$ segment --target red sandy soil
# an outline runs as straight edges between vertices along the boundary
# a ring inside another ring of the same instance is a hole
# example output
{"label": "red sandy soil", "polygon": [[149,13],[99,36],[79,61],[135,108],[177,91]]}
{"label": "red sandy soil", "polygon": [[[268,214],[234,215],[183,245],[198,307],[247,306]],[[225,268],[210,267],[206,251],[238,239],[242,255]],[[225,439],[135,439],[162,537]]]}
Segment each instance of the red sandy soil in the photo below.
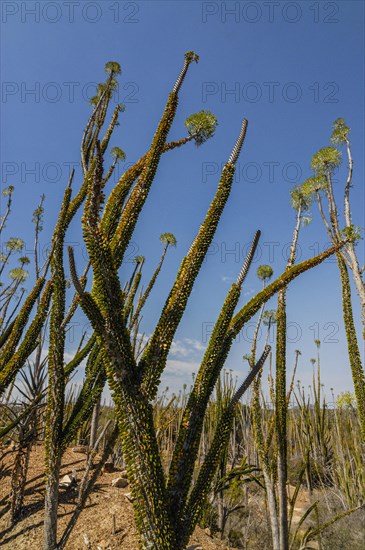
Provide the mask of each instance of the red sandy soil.
{"label": "red sandy soil", "polygon": [[[110,550],[119,549],[138,550],[137,533],[134,521],[133,506],[124,495],[130,491],[129,487],[122,489],[111,486],[111,481],[118,476],[118,469],[112,473],[103,473],[96,483],[85,508],[79,517],[66,546],[66,550],[86,550],[85,537],[90,541],[90,550]],[[40,445],[34,448],[31,454],[24,503],[24,510],[21,518],[13,528],[9,528],[8,498],[10,491],[10,472],[4,477],[0,479],[0,547],[16,550],[41,550],[43,534],[44,480],[44,447]],[[68,490],[60,489],[58,534],[61,535],[71,516],[75,505],[75,494]],[[201,548],[205,550],[224,550],[229,548],[224,542],[212,537],[204,530],[197,528],[190,541],[191,550]],[[76,469],[80,481],[85,463],[85,455],[74,452],[70,447],[64,454],[61,475],[69,474]],[[114,513],[116,520],[116,534],[112,536],[112,517]],[[4,459],[4,463],[11,464],[12,458],[11,454]]]}

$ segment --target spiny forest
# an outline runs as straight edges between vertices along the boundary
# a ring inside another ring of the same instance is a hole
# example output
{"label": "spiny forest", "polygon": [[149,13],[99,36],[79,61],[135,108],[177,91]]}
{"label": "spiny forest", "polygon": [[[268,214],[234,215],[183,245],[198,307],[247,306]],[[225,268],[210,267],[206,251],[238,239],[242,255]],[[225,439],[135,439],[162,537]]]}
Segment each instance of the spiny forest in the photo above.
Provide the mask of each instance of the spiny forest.
{"label": "spiny forest", "polygon": [[[135,545],[143,549],[176,550],[204,547],[191,543],[198,528],[210,539],[209,548],[233,548],[287,550],[364,548],[365,456],[365,379],[352,302],[360,299],[363,329],[365,334],[365,285],[357,247],[362,231],[352,221],[350,199],[353,177],[350,130],[343,118],[335,119],[328,143],[311,159],[312,175],[291,190],[291,203],[296,215],[289,256],[278,276],[269,264],[255,267],[263,288],[245,303],[243,290],[261,235],[259,228],[251,238],[251,247],[224,300],[191,388],[183,387],[178,395],[162,391],[160,381],[176,334],[224,210],[229,202],[237,162],[250,133],[247,119],[232,129],[230,155],[219,160],[225,162],[211,203],[190,248],[186,251],[171,288],[166,288],[164,304],[151,335],[143,335],[143,315],[160,274],[178,240],[172,233],[161,234],[162,255],[149,282],[143,279],[144,256],[137,256],[132,274],[126,278],[125,255],[165,156],[193,142],[199,147],[214,136],[218,119],[206,109],[188,117],[181,140],[168,141],[178,107],[180,91],[199,56],[190,50],[170,92],[149,149],[123,173],[109,193],[105,192],[116,167],[126,155],[112,140],[125,107],[121,103],[111,110],[111,98],[122,68],[116,61],[105,64],[106,80],[98,86],[91,103],[91,113],[81,136],[81,173],[71,172],[54,226],[51,246],[44,264],[37,250],[46,212],[44,195],[33,208],[34,256],[23,255],[23,240],[7,235],[16,214],[16,185],[3,189],[0,229],[4,243],[0,259],[0,455],[2,543],[9,548],[21,540],[19,547],[58,550],[65,548],[132,548],[116,535],[122,519],[102,505],[92,530],[75,540],[72,535],[94,505],[101,476],[114,471],[113,491],[127,490],[124,506],[133,507]],[[313,378],[310,395],[295,378],[302,351],[287,357],[286,292],[295,278],[299,281],[331,255],[337,260],[333,267],[342,289],[342,311],[354,392],[333,396],[334,406],[327,404],[321,380],[321,341],[314,341]],[[297,263],[296,258],[301,229],[309,222],[310,208],[322,220],[331,244],[324,252]],[[256,326],[250,351],[243,356],[242,378],[235,381],[224,366],[236,336],[251,319]],[[83,334],[70,359],[66,336],[76,313],[84,316],[93,330]],[[71,222],[80,224],[87,255],[85,263],[66,242]],[[110,519],[109,543],[97,545],[98,520]],[[334,189],[333,174],[342,162],[347,165],[347,179]],[[36,529],[43,532],[33,543],[20,537]],[[76,470],[68,462],[71,450],[80,458]],[[73,377],[78,368],[83,372],[82,385],[74,385]],[[261,385],[267,377],[270,396],[269,405]],[[33,288],[26,284],[31,269],[36,278]],[[108,387],[112,398],[109,404],[101,396]],[[32,478],[36,461],[39,467],[36,487]],[[259,329],[267,335],[263,346],[258,337]],[[268,344],[275,325],[275,347]],[[276,309],[265,307],[274,296]]]}

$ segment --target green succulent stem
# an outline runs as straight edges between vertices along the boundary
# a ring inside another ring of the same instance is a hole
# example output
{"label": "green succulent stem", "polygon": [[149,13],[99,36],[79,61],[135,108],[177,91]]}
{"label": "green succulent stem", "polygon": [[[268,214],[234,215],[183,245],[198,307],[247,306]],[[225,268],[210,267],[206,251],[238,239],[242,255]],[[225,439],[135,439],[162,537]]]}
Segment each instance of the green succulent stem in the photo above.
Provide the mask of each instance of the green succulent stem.
{"label": "green succulent stem", "polygon": [[[34,306],[38,299],[46,282],[45,277],[40,277],[27,297],[12,326],[10,332],[1,348],[0,359],[0,396],[8,385],[8,377],[6,373],[9,369],[9,362],[14,363],[14,354],[23,334],[25,328],[29,320],[30,315]],[[38,339],[38,334],[34,334],[34,327],[31,331],[30,326],[26,333],[27,340]],[[45,306],[44,299],[41,306],[37,307],[37,316],[42,318],[42,311]],[[44,292],[43,296],[49,297],[49,292]],[[10,369],[14,375],[13,369]]]}
{"label": "green succulent stem", "polygon": [[242,396],[252,383],[255,377],[262,369],[266,359],[270,351],[270,346],[266,346],[265,350],[259,360],[249,373],[244,382],[238,389],[223,410],[218,421],[211,446],[202,465],[196,482],[192,490],[182,516],[182,524],[179,530],[179,542],[181,549],[185,547],[196,525],[200,518],[205,502],[208,495],[219,464],[226,451],[229,439],[232,429],[232,425],[235,413],[235,408]]}
{"label": "green succulent stem", "polygon": [[158,323],[147,348],[143,355],[139,364],[142,374],[142,391],[151,399],[155,397],[161,374],[165,367],[167,357],[175,332],[184,312],[195,281],[214,235],[220,218],[230,193],[234,174],[234,165],[225,164],[217,191],[206,216],[194,241],[182,262],[174,284],[167,299]]}
{"label": "green succulent stem", "polygon": [[169,471],[168,486],[170,493],[170,500],[171,512],[178,517],[185,504],[191,483],[204,420],[204,416],[209,400],[222,368],[226,356],[222,357],[221,352],[227,333],[228,328],[241,294],[241,286],[247,273],[254,256],[260,236],[259,230],[255,237],[247,258],[239,274],[238,281],[232,285],[221,310],[215,325],[205,353],[196,379],[183,414],[175,447]]}
{"label": "green succulent stem", "polygon": [[351,287],[347,267],[342,257],[338,254],[337,261],[340,273],[342,292],[342,304],[344,321],[347,343],[349,359],[354,387],[363,438],[365,442],[365,376],[356,335],[356,331],[353,316],[351,296]]}
{"label": "green succulent stem", "polygon": [[295,265],[289,269],[283,272],[283,274],[272,283],[268,285],[246,304],[235,316],[232,320],[230,326],[230,331],[235,338],[248,320],[258,311],[262,304],[267,301],[280,290],[285,287],[293,280],[301,274],[318,265],[324,261],[324,260],[337,252],[344,244],[344,241],[329,248],[322,253],[309,259]]}
{"label": "green succulent stem", "polygon": [[142,171],[125,207],[118,225],[112,240],[111,246],[116,265],[120,266],[123,260],[126,249],[129,243],[141,211],[146,201],[156,173],[161,156],[163,152],[167,137],[176,113],[178,102],[178,93],[182,84],[189,66],[192,61],[197,59],[194,53],[193,59],[186,55],[183,68],[168,99],[164,112],[153,139],[150,149],[147,153]]}
{"label": "green succulent stem", "polygon": [[46,413],[45,446],[45,462],[46,486],[44,524],[44,547],[48,550],[56,550],[57,544],[57,525],[58,487],[61,459],[61,445],[64,405],[65,380],[64,365],[65,330],[60,327],[65,316],[66,283],[63,262],[63,254],[64,240],[67,227],[67,214],[71,198],[71,186],[69,185],[66,190],[54,236],[54,248],[51,263],[51,273],[53,281],[53,290],[50,321],[50,336],[48,360],[48,395]]}

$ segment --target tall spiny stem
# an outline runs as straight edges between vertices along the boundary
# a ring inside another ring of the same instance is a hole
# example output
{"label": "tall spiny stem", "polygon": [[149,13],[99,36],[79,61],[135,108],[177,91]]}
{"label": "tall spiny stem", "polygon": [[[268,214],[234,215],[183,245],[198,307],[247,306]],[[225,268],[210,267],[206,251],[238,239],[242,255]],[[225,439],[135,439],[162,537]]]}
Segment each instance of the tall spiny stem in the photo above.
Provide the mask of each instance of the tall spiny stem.
{"label": "tall spiny stem", "polygon": [[[145,394],[151,399],[155,396],[161,374],[165,368],[167,356],[175,333],[184,312],[195,281],[214,235],[231,190],[235,168],[234,164],[227,162],[223,169],[217,191],[199,231],[181,265],[176,279],[164,307],[159,321],[139,365],[143,375],[142,388]],[[239,137],[233,150],[240,150],[245,136],[241,129]],[[246,128],[248,122],[244,121],[243,127]]]}
{"label": "tall spiny stem", "polygon": [[143,169],[124,209],[122,215],[111,244],[113,254],[115,259],[116,265],[121,265],[127,247],[129,243],[141,211],[145,203],[155,176],[160,159],[163,152],[167,136],[175,116],[178,102],[178,94],[188,68],[192,61],[197,61],[197,56],[192,52],[188,52],[185,56],[185,61],[183,69],[172,91],[169,96],[165,110],[153,139],[150,150],[147,154]]}
{"label": "tall spiny stem", "polygon": [[270,346],[266,346],[264,351],[259,360],[249,373],[245,380],[235,393],[233,397],[222,412],[216,428],[211,446],[201,467],[197,480],[187,503],[184,511],[180,537],[179,541],[183,549],[187,543],[189,538],[199,519],[219,463],[226,449],[231,431],[234,416],[235,408],[237,404],[251,384],[258,373],[262,368],[270,352]]}
{"label": "tall spiny stem", "polygon": [[51,264],[51,272],[54,283],[54,289],[52,299],[50,326],[50,335],[48,369],[48,395],[46,417],[46,451],[45,455],[46,487],[44,525],[44,550],[56,550],[57,544],[57,525],[58,487],[61,457],[61,443],[64,406],[64,391],[65,387],[64,368],[64,358],[65,330],[60,328],[65,314],[66,283],[63,262],[63,249],[66,227],[66,216],[71,196],[71,184],[66,189],[64,200],[61,209],[58,225],[56,229],[54,252]]}
{"label": "tall spiny stem", "polygon": [[177,515],[184,506],[190,486],[199,445],[204,418],[204,414],[210,397],[225,361],[216,361],[221,355],[222,346],[231,320],[241,294],[241,284],[246,276],[257,247],[261,231],[257,231],[249,252],[238,277],[237,282],[233,284],[227,296],[215,325],[190,396],[183,414],[169,472],[168,487],[170,491],[171,505],[171,511]]}

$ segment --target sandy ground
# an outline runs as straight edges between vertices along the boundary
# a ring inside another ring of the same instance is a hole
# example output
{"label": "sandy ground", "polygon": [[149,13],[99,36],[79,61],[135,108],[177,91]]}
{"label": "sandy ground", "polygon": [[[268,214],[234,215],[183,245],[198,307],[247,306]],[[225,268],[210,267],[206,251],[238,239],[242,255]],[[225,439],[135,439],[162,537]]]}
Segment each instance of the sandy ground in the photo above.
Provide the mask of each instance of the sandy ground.
{"label": "sandy ground", "polygon": [[[99,478],[85,509],[80,516],[66,546],[66,550],[84,550],[88,548],[94,550],[121,549],[138,550],[137,534],[134,522],[133,506],[124,495],[130,491],[128,487],[124,489],[112,487],[111,481],[118,476],[118,470],[111,473],[103,473]],[[42,550],[43,524],[44,486],[43,446],[36,446],[32,452],[29,468],[24,504],[24,511],[22,517],[11,530],[8,526],[9,510],[8,501],[10,489],[10,473],[4,477],[0,479],[0,547],[16,550]],[[72,492],[61,489],[60,493],[58,533],[61,535],[71,516],[75,505],[75,496]],[[201,548],[205,550],[228,549],[227,545],[219,540],[211,538],[204,530],[197,528],[190,542],[191,550]],[[85,455],[74,452],[71,448],[66,450],[63,458],[62,475],[69,474],[76,469],[79,480],[81,477],[85,461]],[[112,517],[114,513],[116,520],[116,534],[112,535]],[[11,463],[11,454],[4,459]],[[89,548],[85,543],[85,539],[90,541]]]}

